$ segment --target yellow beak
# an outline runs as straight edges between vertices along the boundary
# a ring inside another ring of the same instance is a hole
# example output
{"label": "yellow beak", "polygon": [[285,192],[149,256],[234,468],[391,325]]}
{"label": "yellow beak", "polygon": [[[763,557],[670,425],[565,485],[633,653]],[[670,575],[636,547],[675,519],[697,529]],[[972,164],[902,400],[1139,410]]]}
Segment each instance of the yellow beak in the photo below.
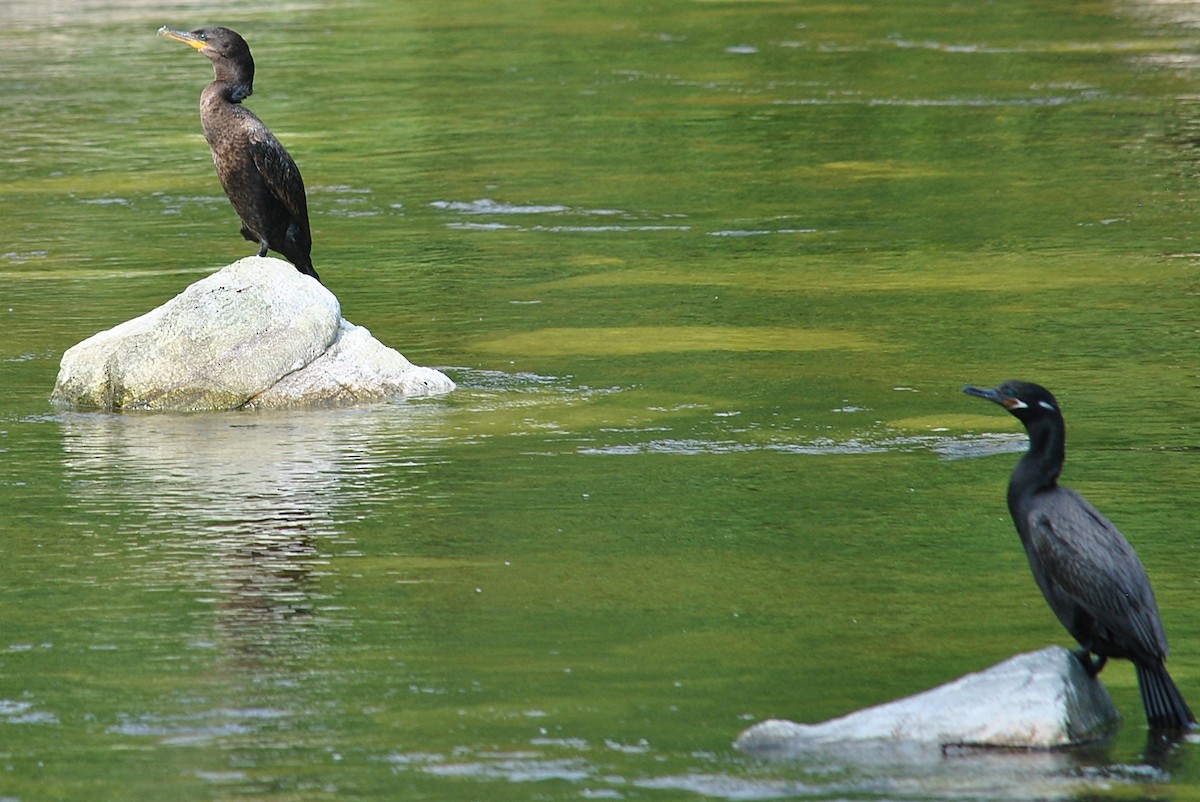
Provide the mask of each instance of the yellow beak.
{"label": "yellow beak", "polygon": [[206,40],[192,33],[173,29],[163,26],[158,31],[158,35],[166,37],[170,39],[182,42],[198,50],[204,49],[207,45]]}

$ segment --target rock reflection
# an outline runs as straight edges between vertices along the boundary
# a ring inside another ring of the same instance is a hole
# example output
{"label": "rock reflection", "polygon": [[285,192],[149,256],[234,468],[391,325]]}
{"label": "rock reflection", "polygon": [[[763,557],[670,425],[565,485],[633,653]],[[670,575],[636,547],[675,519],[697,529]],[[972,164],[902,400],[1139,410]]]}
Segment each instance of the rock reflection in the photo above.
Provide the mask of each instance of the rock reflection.
{"label": "rock reflection", "polygon": [[[299,413],[235,413],[186,416],[70,413],[63,416],[63,461],[74,484],[74,505],[99,535],[132,557],[138,582],[154,590],[188,589],[215,610],[215,645],[201,637],[192,647],[216,649],[248,668],[269,660],[303,658],[321,640],[311,637],[319,619],[313,612],[335,608],[319,580],[329,569],[331,544],[344,538],[343,522],[362,516],[385,496],[389,503],[418,486],[412,475],[422,473],[431,457],[423,450],[430,440],[421,433],[441,414],[436,404],[395,404],[366,408]],[[322,628],[336,624],[335,617],[319,616]]]}

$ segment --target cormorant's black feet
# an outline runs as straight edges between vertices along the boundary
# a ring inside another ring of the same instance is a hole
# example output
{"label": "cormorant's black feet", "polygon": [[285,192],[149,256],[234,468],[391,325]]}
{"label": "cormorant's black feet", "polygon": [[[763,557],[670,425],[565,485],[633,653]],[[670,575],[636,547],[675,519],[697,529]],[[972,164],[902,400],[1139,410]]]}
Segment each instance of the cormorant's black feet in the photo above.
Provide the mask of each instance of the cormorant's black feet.
{"label": "cormorant's black feet", "polygon": [[1085,648],[1081,648],[1073,652],[1074,656],[1079,660],[1088,676],[1093,678],[1097,676],[1107,663],[1107,656],[1097,654],[1094,661],[1090,652]]}
{"label": "cormorant's black feet", "polygon": [[258,257],[264,257],[267,255],[269,247],[267,241],[260,241],[260,248],[258,252]]}

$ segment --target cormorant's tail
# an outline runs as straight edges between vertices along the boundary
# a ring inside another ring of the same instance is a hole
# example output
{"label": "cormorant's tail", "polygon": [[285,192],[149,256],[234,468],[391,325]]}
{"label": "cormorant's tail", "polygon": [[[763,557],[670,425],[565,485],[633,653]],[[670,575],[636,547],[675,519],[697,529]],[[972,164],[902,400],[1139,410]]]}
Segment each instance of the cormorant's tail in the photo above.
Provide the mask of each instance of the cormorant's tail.
{"label": "cormorant's tail", "polygon": [[306,211],[302,216],[303,226],[298,221],[292,220],[287,227],[283,243],[274,249],[285,256],[302,274],[309,275],[321,283],[321,279],[312,264],[311,255],[311,238],[308,228]]}
{"label": "cormorant's tail", "polygon": [[323,283],[312,264],[311,258],[306,254],[299,252],[297,253],[284,253],[300,273],[314,277],[319,283]]}
{"label": "cormorant's tail", "polygon": [[1149,726],[1153,729],[1164,729],[1179,730],[1186,729],[1196,724],[1196,719],[1162,662],[1151,664],[1134,663],[1142,699]]}
{"label": "cormorant's tail", "polygon": [[303,273],[312,277],[320,283],[323,283],[314,267],[313,267],[310,259],[306,259],[303,264],[296,264],[297,268]]}

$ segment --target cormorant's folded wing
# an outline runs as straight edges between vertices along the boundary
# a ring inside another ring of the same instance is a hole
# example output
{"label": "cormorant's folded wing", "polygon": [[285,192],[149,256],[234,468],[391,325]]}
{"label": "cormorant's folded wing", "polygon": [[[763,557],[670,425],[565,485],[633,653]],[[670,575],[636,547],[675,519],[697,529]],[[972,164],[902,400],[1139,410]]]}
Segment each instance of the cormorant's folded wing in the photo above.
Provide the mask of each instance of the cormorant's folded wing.
{"label": "cormorant's folded wing", "polygon": [[271,193],[283,204],[294,222],[308,234],[309,229],[305,188],[299,169],[282,144],[266,129],[255,133],[249,140],[253,160]]}

